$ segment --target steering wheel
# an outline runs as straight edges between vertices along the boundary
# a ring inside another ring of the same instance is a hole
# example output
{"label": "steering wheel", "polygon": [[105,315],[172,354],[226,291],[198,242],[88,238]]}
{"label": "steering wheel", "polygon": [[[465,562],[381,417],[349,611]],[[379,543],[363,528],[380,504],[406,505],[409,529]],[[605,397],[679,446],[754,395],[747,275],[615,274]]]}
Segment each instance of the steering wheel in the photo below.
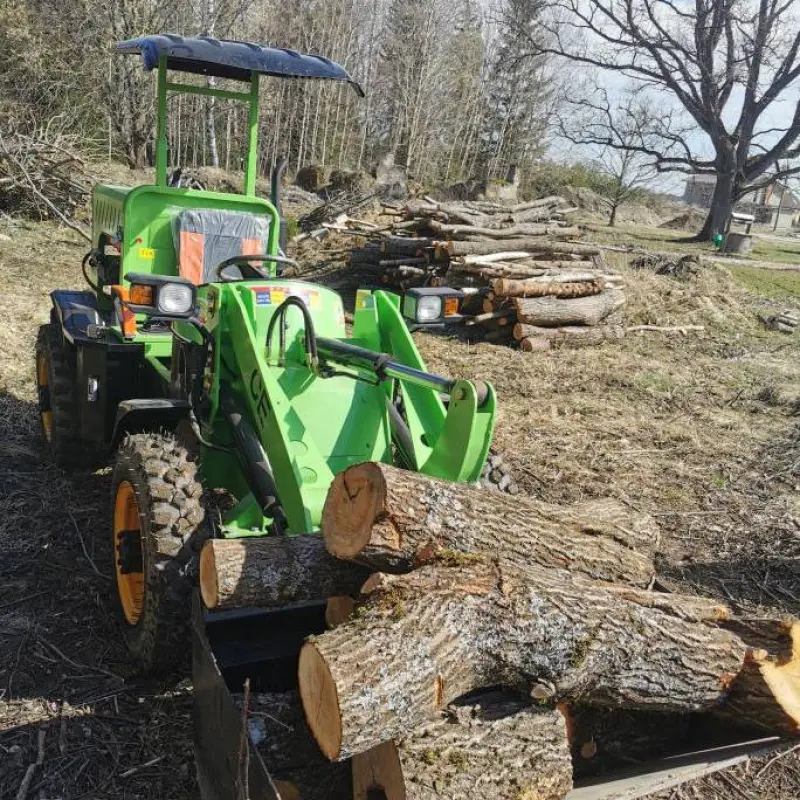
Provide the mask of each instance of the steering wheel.
{"label": "steering wheel", "polygon": [[[258,254],[246,255],[242,254],[231,257],[220,262],[213,270],[213,276],[216,281],[225,282],[231,282],[250,279],[269,280],[271,276],[267,275],[260,269],[254,266],[250,262],[254,261],[279,263],[294,266],[299,266],[296,261],[287,257],[278,255]],[[240,277],[234,278],[223,274],[224,270],[234,266],[239,269]]]}

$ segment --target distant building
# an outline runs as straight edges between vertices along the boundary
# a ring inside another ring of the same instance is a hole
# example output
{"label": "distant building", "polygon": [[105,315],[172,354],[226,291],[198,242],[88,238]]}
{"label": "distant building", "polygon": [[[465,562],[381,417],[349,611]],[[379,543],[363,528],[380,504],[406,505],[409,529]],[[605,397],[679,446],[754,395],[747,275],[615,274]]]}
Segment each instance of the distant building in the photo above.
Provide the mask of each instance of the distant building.
{"label": "distant building", "polygon": [[[777,181],[746,195],[736,206],[736,210],[754,215],[757,223],[778,229],[785,229],[795,226],[800,226],[800,196],[783,182]],[[687,204],[703,208],[710,208],[717,176],[704,174],[690,175],[686,182],[683,199]]]}

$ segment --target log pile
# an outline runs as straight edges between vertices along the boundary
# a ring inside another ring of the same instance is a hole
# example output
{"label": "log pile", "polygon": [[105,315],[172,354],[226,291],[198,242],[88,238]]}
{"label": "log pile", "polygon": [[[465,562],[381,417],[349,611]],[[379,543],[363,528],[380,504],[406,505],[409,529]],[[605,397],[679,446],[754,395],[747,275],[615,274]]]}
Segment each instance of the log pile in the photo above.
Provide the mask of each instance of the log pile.
{"label": "log pile", "polygon": [[402,206],[384,206],[385,212],[395,220],[381,230],[372,225],[343,223],[339,231],[363,235],[372,240],[352,251],[349,263],[355,268],[370,267],[382,284],[401,289],[440,283],[446,274],[450,263],[449,243],[517,242],[522,238],[529,244],[539,244],[544,237],[557,238],[579,235],[578,228],[568,224],[567,216],[578,209],[569,206],[563,198],[553,196],[513,205],[487,201],[468,201],[440,203],[429,197],[409,202]]}
{"label": "log pile", "polygon": [[[299,656],[298,685],[306,723],[322,755],[335,764],[351,759],[354,798],[520,798],[535,787],[538,797],[560,799],[571,789],[574,765],[626,751],[625,730],[645,732],[641,751],[669,750],[681,739],[682,721],[703,713],[712,731],[728,731],[733,723],[780,736],[800,734],[800,624],[793,619],[737,617],[726,604],[707,598],[654,591],[653,556],[658,547],[658,529],[651,518],[612,500],[597,500],[566,508],[447,482],[382,464],[355,465],[335,477],[321,519],[323,548],[304,544],[304,565],[280,591],[283,603],[329,595],[329,631],[308,639]],[[259,591],[274,603],[276,580],[265,579],[265,570],[240,568],[237,591],[221,590],[228,607],[258,602]],[[229,586],[229,580],[205,574],[221,570],[219,543],[207,543],[217,556],[201,558],[201,585]],[[260,539],[241,539],[236,544],[245,563],[260,564]],[[337,562],[371,574],[358,591],[353,588],[360,574],[331,567]],[[314,558],[323,566],[324,581],[316,580]],[[641,725],[648,715],[671,723]]]}
{"label": "log pile", "polygon": [[403,290],[413,287],[447,285],[470,292],[463,306],[466,326],[481,332],[488,341],[515,343],[525,352],[569,344],[578,346],[623,338],[625,331],[614,314],[625,302],[620,276],[608,269],[596,247],[559,239],[577,236],[578,229],[568,224],[568,216],[577,209],[567,206],[561,197],[548,197],[511,206],[493,202],[461,202],[439,203],[428,197],[392,210],[398,220],[382,231],[352,228],[372,238],[364,246],[351,251],[351,268],[381,285]]}

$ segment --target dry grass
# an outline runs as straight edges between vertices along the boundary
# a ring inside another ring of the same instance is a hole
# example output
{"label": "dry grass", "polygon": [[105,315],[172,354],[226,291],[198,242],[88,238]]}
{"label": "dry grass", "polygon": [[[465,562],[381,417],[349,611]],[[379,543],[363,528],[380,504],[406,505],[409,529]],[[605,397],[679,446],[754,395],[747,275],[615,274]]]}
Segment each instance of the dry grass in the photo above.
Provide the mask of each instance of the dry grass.
{"label": "dry grass", "polygon": [[[499,411],[496,438],[525,490],[551,502],[564,503],[611,495],[655,515],[663,527],[659,571],[663,583],[682,590],[721,598],[740,610],[800,615],[800,415],[800,337],[766,331],[756,313],[770,308],[771,299],[749,292],[724,269],[707,269],[691,283],[629,270],[619,263],[628,283],[628,322],[666,325],[705,324],[704,335],[633,334],[623,341],[592,348],[527,354],[505,348],[420,334],[414,336],[430,367],[448,374],[492,380],[499,394]],[[796,751],[772,763],[767,757],[659,795],[663,800],[721,800],[735,797],[792,800],[800,795],[800,760]]]}
{"label": "dry grass", "polygon": [[[800,396],[800,333],[790,337],[763,329],[756,312],[796,305],[792,297],[771,298],[732,278],[726,269],[706,269],[693,283],[627,271],[621,256],[616,263],[628,278],[629,323],[705,324],[705,335],[639,334],[595,348],[524,354],[507,348],[419,334],[415,337],[430,366],[447,374],[493,380],[499,395],[498,446],[506,452],[525,490],[555,503],[611,495],[657,515],[664,531],[661,571],[666,581],[740,605],[800,614],[800,438],[797,400]],[[107,475],[68,476],[41,462],[31,376],[35,327],[47,318],[51,288],[81,285],[79,262],[84,250],[77,238],[50,225],[0,225],[12,239],[0,243],[0,456],[0,795],[14,796],[28,764],[35,758],[39,731],[45,731],[46,756],[29,797],[192,798],[193,792],[188,686],[137,681],[132,676],[113,621],[108,580],[95,572],[107,570]],[[795,798],[800,796],[800,768],[794,753],[763,769],[766,759],[665,795],[676,798]],[[333,238],[326,248],[343,246]]]}

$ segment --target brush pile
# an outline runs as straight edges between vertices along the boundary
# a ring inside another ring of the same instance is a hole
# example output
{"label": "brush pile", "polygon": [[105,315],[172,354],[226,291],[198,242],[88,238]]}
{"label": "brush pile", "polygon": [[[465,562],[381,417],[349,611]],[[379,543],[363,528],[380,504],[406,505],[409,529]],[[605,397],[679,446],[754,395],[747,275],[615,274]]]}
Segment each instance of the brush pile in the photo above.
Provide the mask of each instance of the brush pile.
{"label": "brush pile", "polygon": [[564,344],[582,345],[623,338],[625,331],[613,315],[625,302],[620,277],[609,270],[595,247],[563,240],[579,235],[579,228],[567,225],[568,216],[576,210],[559,197],[552,196],[511,206],[490,202],[439,203],[428,197],[388,211],[398,220],[384,229],[350,228],[371,238],[363,247],[351,251],[350,266],[364,279],[402,290],[419,286],[451,286],[469,291],[464,307],[467,326],[481,330],[487,341],[517,343],[524,351],[541,350]]}
{"label": "brush pile", "polygon": [[[656,750],[675,740],[676,726],[658,723],[661,714],[684,720],[705,747],[729,734],[733,725],[786,736],[800,733],[800,623],[776,617],[740,618],[726,605],[704,597],[651,591],[659,529],[651,518],[608,498],[565,507],[439,480],[384,464],[364,462],[335,476],[322,516],[322,537],[284,537],[290,544],[261,539],[209,540],[201,555],[200,584],[205,604],[224,594],[227,607],[280,604],[329,598],[328,631],[308,639],[299,656],[298,683],[305,724],[293,699],[282,728],[258,747],[282,779],[290,779],[288,759],[308,747],[308,731],[329,763],[350,761],[353,797],[364,798],[380,788],[388,798],[459,798],[471,795],[498,799],[527,796],[528,790],[547,800],[563,798],[572,787],[575,752],[585,759],[597,752],[645,745]],[[302,557],[304,569],[275,570],[263,556],[277,546],[293,548],[290,563]],[[331,765],[316,754],[314,770],[330,788],[335,783]],[[282,700],[264,706],[264,713],[279,719]],[[644,714],[645,728],[624,719],[631,713]],[[600,713],[608,707],[624,713],[616,718]],[[365,570],[372,573],[354,593]],[[294,743],[288,728],[303,740]]]}
{"label": "brush pile", "polygon": [[58,218],[65,222],[72,220],[88,201],[91,191],[91,180],[85,173],[85,162],[71,149],[69,140],[45,130],[27,134],[17,130],[0,130],[0,211],[28,216],[37,219]]}

